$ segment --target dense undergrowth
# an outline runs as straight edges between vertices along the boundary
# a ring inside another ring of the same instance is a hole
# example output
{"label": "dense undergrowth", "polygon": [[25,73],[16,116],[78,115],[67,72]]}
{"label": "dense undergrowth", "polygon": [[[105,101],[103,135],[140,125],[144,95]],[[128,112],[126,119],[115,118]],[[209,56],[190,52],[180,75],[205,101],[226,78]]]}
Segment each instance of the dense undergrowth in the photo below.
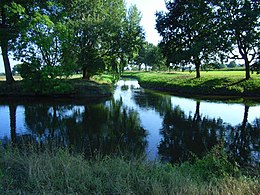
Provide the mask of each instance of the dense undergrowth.
{"label": "dense undergrowth", "polygon": [[60,78],[49,80],[45,80],[41,82],[36,82],[29,80],[29,81],[19,79],[15,83],[11,84],[7,84],[4,80],[0,81],[0,96],[9,96],[13,97],[20,96],[44,96],[77,97],[111,97],[111,85],[113,81],[113,77],[108,75],[99,75],[101,76],[96,75],[89,81],[83,80],[77,76],[72,77],[68,79],[60,79]]}
{"label": "dense undergrowth", "polygon": [[122,156],[108,156],[102,157],[98,155],[88,160],[84,159],[84,155],[71,153],[66,149],[39,150],[34,147],[25,150],[21,150],[11,146],[7,149],[1,149],[0,158],[0,194],[237,194],[257,194],[260,190],[259,179],[243,176],[236,165],[229,162],[227,156],[222,147],[218,146],[202,159],[195,159],[193,163],[186,162],[179,165],[162,164],[158,162],[149,162],[140,157],[129,159]]}
{"label": "dense undergrowth", "polygon": [[202,72],[201,78],[195,78],[193,73],[180,73],[146,72],[128,72],[124,73],[124,76],[136,77],[139,81],[141,86],[147,88],[164,91],[167,91],[182,95],[188,96],[197,95],[202,95],[209,96],[207,95],[222,96],[227,96],[250,97],[260,97],[260,76],[255,74],[249,80],[245,80],[244,77],[243,72],[235,71],[214,71],[210,72]]}

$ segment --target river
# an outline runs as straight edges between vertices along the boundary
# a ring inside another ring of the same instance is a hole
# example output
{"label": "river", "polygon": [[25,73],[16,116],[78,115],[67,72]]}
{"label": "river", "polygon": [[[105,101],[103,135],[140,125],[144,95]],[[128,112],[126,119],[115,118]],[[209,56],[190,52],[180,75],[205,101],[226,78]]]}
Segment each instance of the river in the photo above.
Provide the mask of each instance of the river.
{"label": "river", "polygon": [[152,160],[159,159],[165,162],[178,163],[189,159],[194,155],[203,156],[216,144],[223,143],[228,154],[241,164],[256,166],[260,166],[260,103],[255,103],[250,106],[239,103],[227,103],[218,101],[202,100],[173,96],[141,88],[136,80],[119,80],[116,86],[112,100],[92,101],[45,99],[38,100],[24,99],[0,99],[0,140],[4,146],[11,142],[18,144],[23,143],[35,143],[43,145],[52,145],[72,148],[83,152],[87,158],[97,153],[104,154],[119,153],[125,155],[136,154],[145,155],[147,159]]}

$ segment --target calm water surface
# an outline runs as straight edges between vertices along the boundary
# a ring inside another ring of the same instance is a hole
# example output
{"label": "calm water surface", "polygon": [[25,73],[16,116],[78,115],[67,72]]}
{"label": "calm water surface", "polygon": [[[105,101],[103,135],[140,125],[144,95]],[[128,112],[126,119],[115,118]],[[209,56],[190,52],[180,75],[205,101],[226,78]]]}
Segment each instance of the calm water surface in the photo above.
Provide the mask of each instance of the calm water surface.
{"label": "calm water surface", "polygon": [[136,80],[121,80],[117,83],[112,100],[97,102],[66,100],[18,100],[0,99],[0,138],[3,144],[11,143],[32,142],[53,144],[66,147],[70,146],[84,152],[86,156],[91,156],[97,152],[104,154],[108,154],[117,152],[131,154],[145,154],[149,160],[158,159],[174,163],[186,160],[191,157],[191,152],[199,156],[204,154],[219,142],[224,142],[226,150],[239,162],[256,166],[260,166],[260,103],[250,107],[243,104],[203,101],[161,94],[157,92],[142,89]]}

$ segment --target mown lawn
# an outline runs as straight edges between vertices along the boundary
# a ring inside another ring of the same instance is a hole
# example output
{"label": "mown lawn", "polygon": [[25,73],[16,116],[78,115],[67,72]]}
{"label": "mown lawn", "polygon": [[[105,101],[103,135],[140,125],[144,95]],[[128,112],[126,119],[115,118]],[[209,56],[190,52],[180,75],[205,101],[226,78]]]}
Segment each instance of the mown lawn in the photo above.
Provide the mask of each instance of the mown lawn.
{"label": "mown lawn", "polygon": [[251,79],[247,80],[244,79],[244,71],[210,71],[206,72],[202,71],[201,74],[201,78],[197,79],[194,72],[191,73],[183,72],[125,72],[123,76],[128,76],[137,78],[143,87],[148,88],[165,91],[169,91],[177,94],[184,95],[211,95],[228,96],[251,97],[260,97],[260,75],[253,74]]}

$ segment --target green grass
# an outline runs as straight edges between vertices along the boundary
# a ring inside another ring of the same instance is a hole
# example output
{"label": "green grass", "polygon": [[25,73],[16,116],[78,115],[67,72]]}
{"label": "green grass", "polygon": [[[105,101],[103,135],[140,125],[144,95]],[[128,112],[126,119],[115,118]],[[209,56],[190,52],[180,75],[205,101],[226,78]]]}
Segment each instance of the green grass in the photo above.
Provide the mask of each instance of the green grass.
{"label": "green grass", "polygon": [[[21,80],[23,79],[19,76],[13,76],[16,82],[17,81]],[[6,81],[6,77],[4,76],[0,76],[0,81]]]}
{"label": "green grass", "polygon": [[195,73],[179,72],[174,72],[170,73],[164,72],[127,72],[123,75],[137,78],[143,87],[148,88],[165,91],[169,91],[178,94],[187,96],[196,95],[209,96],[207,95],[222,96],[228,96],[251,97],[260,97],[260,75],[253,74],[251,79],[247,80],[244,79],[244,71],[213,71],[203,72],[202,70],[200,79],[195,78]]}
{"label": "green grass", "polygon": [[257,194],[260,190],[259,179],[243,175],[227,161],[226,155],[217,147],[214,150],[201,160],[197,159],[194,164],[186,163],[173,166],[169,164],[163,164],[156,162],[148,162],[141,159],[135,159],[129,160],[123,157],[110,156],[102,157],[98,156],[89,160],[85,160],[82,154],[72,154],[66,149],[58,149],[39,151],[34,148],[23,151],[11,147],[8,149],[1,149],[0,158],[0,194],[237,194]]}

